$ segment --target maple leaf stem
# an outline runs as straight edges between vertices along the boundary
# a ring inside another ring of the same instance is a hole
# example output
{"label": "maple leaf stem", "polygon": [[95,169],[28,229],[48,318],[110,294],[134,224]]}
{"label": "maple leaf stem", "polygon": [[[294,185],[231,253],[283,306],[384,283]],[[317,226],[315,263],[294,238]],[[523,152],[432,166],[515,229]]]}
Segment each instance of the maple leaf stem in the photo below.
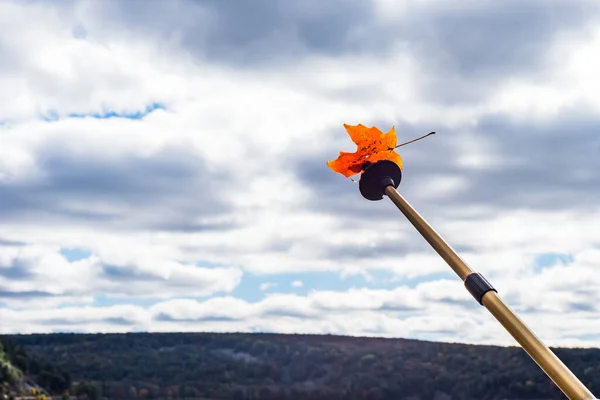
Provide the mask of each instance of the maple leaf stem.
{"label": "maple leaf stem", "polygon": [[431,135],[435,134],[435,132],[431,132],[427,134],[415,139],[402,143],[394,147],[394,148],[398,148],[414,142],[418,141],[427,137]]}

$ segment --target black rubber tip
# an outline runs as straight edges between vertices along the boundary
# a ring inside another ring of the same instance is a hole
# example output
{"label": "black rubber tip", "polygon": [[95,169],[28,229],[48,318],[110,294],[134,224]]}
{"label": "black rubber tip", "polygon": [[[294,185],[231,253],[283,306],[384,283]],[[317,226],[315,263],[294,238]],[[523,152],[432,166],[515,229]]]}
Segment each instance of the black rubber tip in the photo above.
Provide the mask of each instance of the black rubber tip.
{"label": "black rubber tip", "polygon": [[361,175],[359,183],[359,188],[360,192],[365,199],[373,201],[380,200],[383,198],[385,188],[390,185],[397,189],[401,181],[402,175],[400,167],[394,162],[387,160],[382,160],[368,166]]}

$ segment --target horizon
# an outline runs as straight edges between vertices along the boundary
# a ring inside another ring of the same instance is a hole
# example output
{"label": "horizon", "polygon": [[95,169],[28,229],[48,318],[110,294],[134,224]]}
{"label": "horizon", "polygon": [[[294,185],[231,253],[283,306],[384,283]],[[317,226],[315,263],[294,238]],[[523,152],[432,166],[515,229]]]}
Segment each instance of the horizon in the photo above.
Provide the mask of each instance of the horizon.
{"label": "horizon", "polygon": [[[339,334],[323,333],[289,333],[267,332],[253,332],[241,331],[237,332],[233,331],[229,332],[225,331],[220,332],[202,331],[179,331],[157,332],[145,331],[123,332],[76,332],[62,331],[60,332],[42,332],[20,333],[1,333],[0,337],[25,336],[53,336],[70,335],[74,336],[129,335],[231,335],[241,335],[258,336],[263,335],[286,336],[293,336],[323,338],[359,339],[399,341],[410,341],[428,343],[485,347],[517,348],[523,350],[519,344],[478,344],[447,341],[441,341],[385,336],[360,336]],[[600,350],[600,347],[590,346],[549,346],[552,348],[558,348],[568,350],[573,349]]]}
{"label": "horizon", "polygon": [[[257,336],[264,335],[285,336],[289,337],[292,336],[320,338],[359,339],[395,341],[408,341],[437,344],[465,346],[488,347],[513,348],[523,350],[521,346],[517,344],[509,345],[481,344],[476,344],[457,342],[437,341],[417,339],[412,339],[396,337],[372,336],[357,336],[337,334],[287,333],[267,332],[195,332],[190,331],[184,332],[178,332],[175,331],[171,332],[87,332],[83,333],[79,332],[63,332],[41,333],[26,333],[0,334],[0,337],[37,336],[59,336],[63,335],[80,336],[97,336],[106,335],[110,336],[127,335],[226,335],[240,335]],[[552,346],[552,348],[557,348],[565,350],[600,350],[600,348],[594,347],[556,347]]]}

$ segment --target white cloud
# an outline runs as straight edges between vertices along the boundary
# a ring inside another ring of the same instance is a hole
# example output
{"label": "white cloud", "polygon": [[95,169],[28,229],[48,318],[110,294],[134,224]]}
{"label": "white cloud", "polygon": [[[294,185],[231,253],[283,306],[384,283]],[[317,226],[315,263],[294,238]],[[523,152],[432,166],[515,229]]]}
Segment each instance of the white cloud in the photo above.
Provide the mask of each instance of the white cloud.
{"label": "white cloud", "polygon": [[600,106],[596,93],[600,87],[600,83],[595,72],[600,65],[600,60],[597,50],[600,45],[600,30],[596,26],[576,32],[570,32],[560,35],[553,47],[548,50],[547,61],[562,67],[554,69],[546,79],[540,80],[534,80],[522,78],[514,78],[507,81],[494,96],[489,99],[489,108],[497,112],[505,112],[517,119],[535,120],[540,123],[549,124],[562,109],[573,107],[581,109],[589,109],[593,112],[597,112]]}
{"label": "white cloud", "polygon": [[101,258],[94,255],[88,258],[73,262],[69,262],[54,248],[39,246],[0,246],[0,286],[4,294],[0,301],[11,306],[48,307],[48,304],[73,304],[77,302],[90,302],[93,296],[159,298],[178,296],[189,296],[196,297],[207,296],[220,292],[232,292],[242,280],[242,271],[236,267],[204,268],[141,255],[131,259],[123,258]]}
{"label": "white cloud", "polygon": [[298,288],[303,287],[303,282],[299,280],[296,280],[291,283],[292,288],[293,287],[294,287]]}
{"label": "white cloud", "polygon": [[262,291],[266,291],[277,286],[277,284],[275,283],[270,282],[266,282],[261,284],[260,283],[259,289]]}
{"label": "white cloud", "polygon": [[[70,307],[50,310],[30,309],[19,311],[7,310],[3,311],[3,331],[49,331],[56,328],[87,332],[144,330],[155,331],[193,331],[209,329],[219,331],[260,331],[346,334],[368,336],[402,337],[475,343],[514,345],[514,341],[496,320],[465,291],[460,281],[455,280],[422,283],[412,288],[404,286],[389,290],[361,288],[347,291],[312,291],[304,296],[289,294],[272,294],[257,302],[249,302],[233,297],[214,297],[206,300],[178,299],[165,300],[147,308],[136,306],[92,307]],[[574,302],[595,306],[600,299],[596,290],[598,283],[583,272],[590,267],[587,260],[600,261],[597,254],[583,254],[567,267],[559,266],[546,269],[533,281],[514,278],[508,282],[510,290],[500,289],[500,293],[541,338],[550,345],[594,347],[600,345],[599,338],[576,339],[581,335],[589,334],[589,322],[599,311],[573,308]],[[567,290],[568,285],[575,283],[583,292],[578,294]],[[579,280],[561,285],[556,283],[582,276]]]}

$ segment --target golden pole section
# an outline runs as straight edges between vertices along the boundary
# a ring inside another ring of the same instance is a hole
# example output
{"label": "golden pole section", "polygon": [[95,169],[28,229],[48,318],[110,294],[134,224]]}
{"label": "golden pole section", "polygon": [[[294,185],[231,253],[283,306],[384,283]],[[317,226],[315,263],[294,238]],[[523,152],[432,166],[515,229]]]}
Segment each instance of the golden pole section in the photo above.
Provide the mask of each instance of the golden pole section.
{"label": "golden pole section", "polygon": [[[481,302],[488,310],[504,327],[559,388],[570,400],[596,400],[594,396],[583,384],[562,362],[519,318],[501,299],[494,290],[490,290],[484,293]],[[474,272],[444,240],[391,185],[385,188],[384,192],[436,251],[448,264],[463,281]]]}

